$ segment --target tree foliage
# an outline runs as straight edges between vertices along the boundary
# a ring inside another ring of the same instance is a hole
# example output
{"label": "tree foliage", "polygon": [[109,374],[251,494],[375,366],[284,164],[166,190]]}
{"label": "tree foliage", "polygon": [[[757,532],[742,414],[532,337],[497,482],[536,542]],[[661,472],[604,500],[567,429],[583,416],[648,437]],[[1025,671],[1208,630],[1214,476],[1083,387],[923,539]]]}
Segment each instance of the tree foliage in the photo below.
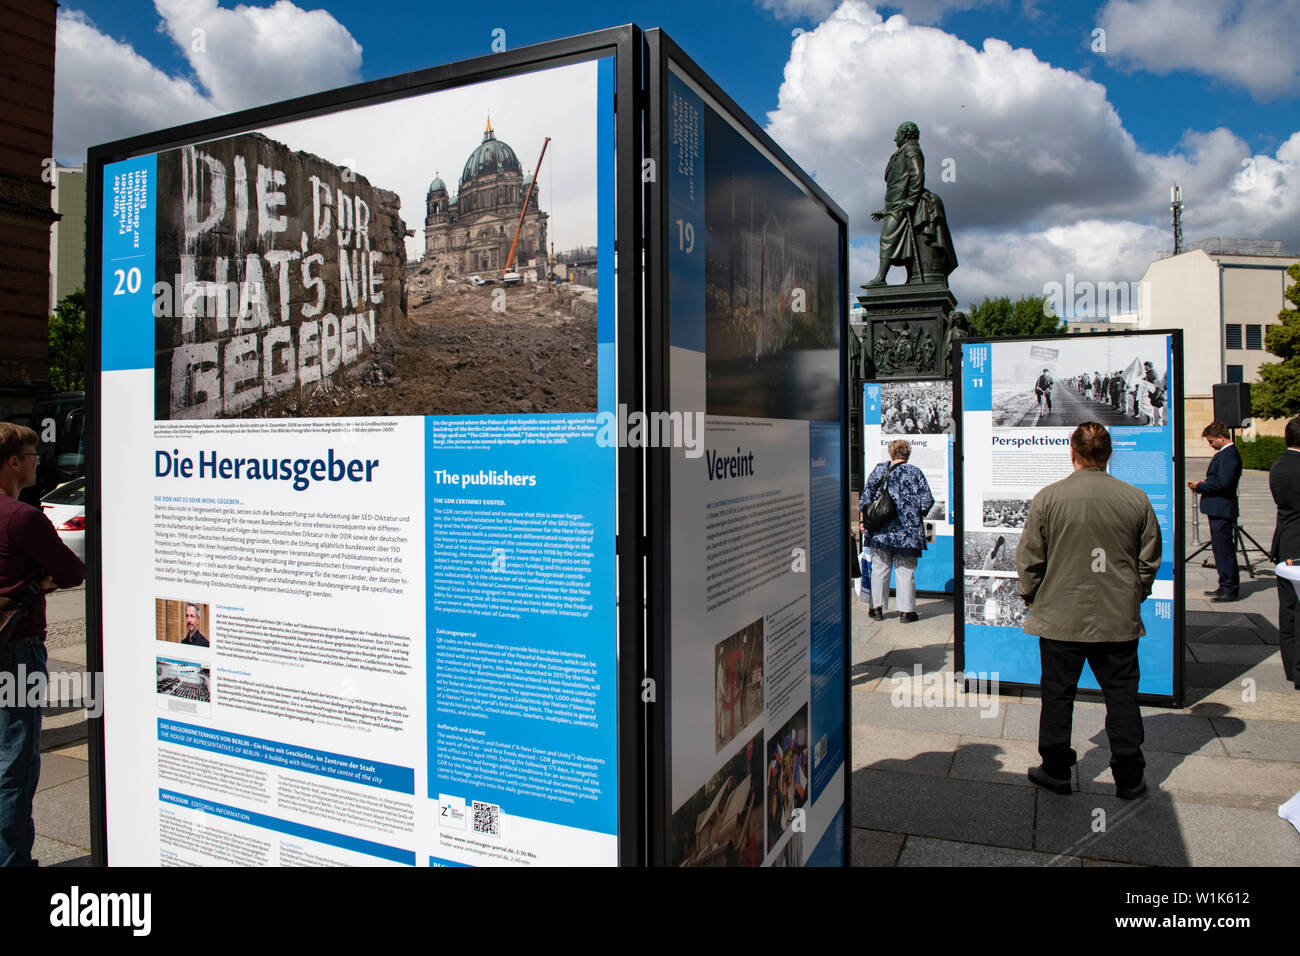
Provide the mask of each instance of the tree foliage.
{"label": "tree foliage", "polygon": [[1285,289],[1285,298],[1295,307],[1279,310],[1278,317],[1281,324],[1267,326],[1265,342],[1266,349],[1283,361],[1261,365],[1258,370],[1260,381],[1251,388],[1253,414],[1263,418],[1287,418],[1300,414],[1300,262],[1287,268],[1287,274],[1293,282]]}
{"label": "tree foliage", "polygon": [[1007,296],[994,299],[986,297],[980,305],[970,305],[968,315],[977,336],[1002,337],[1061,333],[1065,332],[1065,325],[1047,309],[1045,296],[1031,296],[1022,297],[1013,303]]}
{"label": "tree foliage", "polygon": [[85,388],[85,291],[79,288],[58,303],[50,319],[48,352],[51,384],[55,391],[79,391]]}

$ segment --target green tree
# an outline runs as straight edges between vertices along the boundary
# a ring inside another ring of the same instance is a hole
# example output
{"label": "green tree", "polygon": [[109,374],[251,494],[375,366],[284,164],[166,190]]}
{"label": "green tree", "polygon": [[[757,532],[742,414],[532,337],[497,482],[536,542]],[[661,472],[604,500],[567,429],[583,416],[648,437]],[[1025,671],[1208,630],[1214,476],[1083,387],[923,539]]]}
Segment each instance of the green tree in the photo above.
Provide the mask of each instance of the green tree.
{"label": "green tree", "polygon": [[1300,414],[1300,262],[1287,268],[1287,274],[1293,281],[1284,292],[1285,297],[1295,308],[1283,308],[1277,315],[1282,324],[1267,326],[1265,342],[1267,350],[1283,361],[1259,366],[1260,381],[1251,387],[1253,414],[1263,418],[1287,418]]}
{"label": "green tree", "polygon": [[969,306],[968,315],[977,335],[997,337],[1063,333],[1067,330],[1064,323],[1047,309],[1045,296],[1022,296],[1014,303],[1006,296],[995,299],[985,298],[982,304]]}
{"label": "green tree", "polygon": [[79,391],[85,388],[85,289],[78,288],[58,303],[49,323],[49,344],[48,349],[51,386],[57,391]]}

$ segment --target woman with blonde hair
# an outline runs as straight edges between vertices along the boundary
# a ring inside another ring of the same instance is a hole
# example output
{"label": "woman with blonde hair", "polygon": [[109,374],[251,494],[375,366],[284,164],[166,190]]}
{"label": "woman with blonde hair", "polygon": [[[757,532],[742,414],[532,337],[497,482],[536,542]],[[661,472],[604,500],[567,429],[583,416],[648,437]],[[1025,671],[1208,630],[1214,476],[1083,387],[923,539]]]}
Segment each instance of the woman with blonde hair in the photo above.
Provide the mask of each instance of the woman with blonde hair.
{"label": "woman with blonde hair", "polygon": [[918,558],[926,546],[923,519],[935,502],[923,471],[907,463],[911,452],[910,442],[895,439],[888,446],[890,462],[880,462],[871,473],[860,498],[860,509],[865,529],[865,511],[883,489],[887,489],[895,504],[895,515],[879,529],[868,533],[871,561],[871,605],[869,617],[882,622],[888,597],[891,569],[896,575],[896,594],[901,623],[910,623],[918,619],[915,609],[915,570]]}

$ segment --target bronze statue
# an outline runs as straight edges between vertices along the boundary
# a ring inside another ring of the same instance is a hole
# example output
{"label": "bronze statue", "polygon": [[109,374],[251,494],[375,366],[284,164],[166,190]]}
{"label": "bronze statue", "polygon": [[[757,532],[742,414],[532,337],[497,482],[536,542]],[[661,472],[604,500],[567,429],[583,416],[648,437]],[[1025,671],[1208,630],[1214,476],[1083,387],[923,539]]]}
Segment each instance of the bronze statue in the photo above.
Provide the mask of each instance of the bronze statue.
{"label": "bronze statue", "polygon": [[947,277],[958,265],[942,202],[937,195],[925,189],[924,157],[919,145],[919,129],[915,123],[905,122],[898,127],[895,139],[898,148],[888,161],[885,172],[886,191],[884,209],[871,214],[872,221],[881,222],[879,269],[877,275],[864,288],[886,285],[885,277],[892,265],[903,265],[907,272],[907,283],[941,282],[946,288]]}

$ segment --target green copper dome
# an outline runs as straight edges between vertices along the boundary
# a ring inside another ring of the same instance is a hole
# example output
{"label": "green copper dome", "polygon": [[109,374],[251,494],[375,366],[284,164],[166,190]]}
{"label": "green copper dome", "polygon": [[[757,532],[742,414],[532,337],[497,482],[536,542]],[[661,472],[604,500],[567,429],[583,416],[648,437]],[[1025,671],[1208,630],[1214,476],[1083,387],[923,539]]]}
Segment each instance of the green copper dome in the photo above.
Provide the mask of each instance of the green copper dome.
{"label": "green copper dome", "polygon": [[505,172],[522,173],[522,168],[513,150],[504,142],[496,139],[489,119],[482,143],[470,154],[460,177],[460,189],[481,176]]}
{"label": "green copper dome", "polygon": [[437,175],[431,183],[428,191],[430,194],[437,191],[446,191],[446,187],[444,181]]}

